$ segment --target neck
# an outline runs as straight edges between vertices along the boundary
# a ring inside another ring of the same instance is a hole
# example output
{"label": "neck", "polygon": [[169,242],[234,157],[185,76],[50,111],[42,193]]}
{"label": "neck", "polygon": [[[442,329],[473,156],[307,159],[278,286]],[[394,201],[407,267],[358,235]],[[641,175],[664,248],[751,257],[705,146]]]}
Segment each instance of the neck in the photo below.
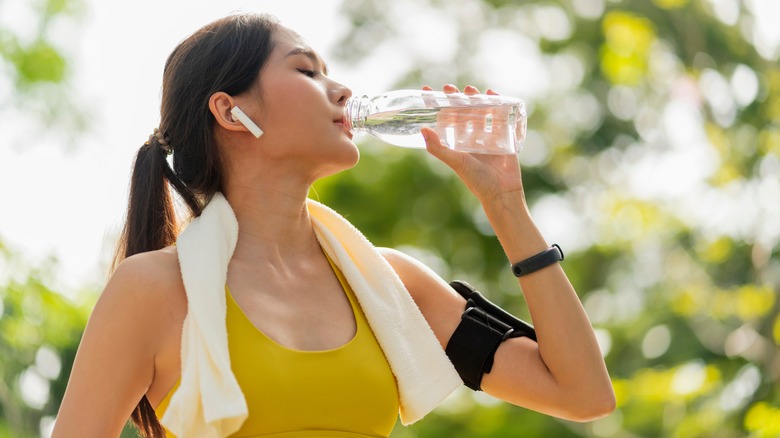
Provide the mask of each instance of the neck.
{"label": "neck", "polygon": [[236,215],[239,226],[239,236],[233,259],[252,261],[256,262],[260,260],[276,265],[283,266],[292,261],[320,251],[306,206],[306,202],[309,186],[304,183],[295,187],[291,186],[253,184],[248,186],[226,186],[226,197]]}

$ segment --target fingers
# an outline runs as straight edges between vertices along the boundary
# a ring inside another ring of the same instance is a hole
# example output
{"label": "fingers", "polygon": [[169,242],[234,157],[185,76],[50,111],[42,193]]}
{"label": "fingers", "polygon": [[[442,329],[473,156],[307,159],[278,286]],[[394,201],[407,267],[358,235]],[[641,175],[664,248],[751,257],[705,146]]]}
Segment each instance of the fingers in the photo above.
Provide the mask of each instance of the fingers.
{"label": "fingers", "polygon": [[442,143],[438,134],[435,130],[428,128],[422,128],[421,131],[426,143],[426,148],[429,153],[451,168],[457,173],[460,174],[468,158],[470,158],[468,153],[456,151],[452,150]]}
{"label": "fingers", "polygon": [[[464,94],[469,95],[480,94],[479,89],[471,85],[467,85],[463,90]],[[441,89],[446,93],[456,93],[460,92],[458,88],[452,84],[445,84]],[[485,94],[490,95],[499,95],[496,91],[490,88],[488,88]],[[426,91],[433,91],[432,87],[427,85],[420,87]]]}
{"label": "fingers", "polygon": [[457,93],[460,91],[459,90],[455,85],[451,84],[445,84],[443,87],[443,91],[446,93]]}
{"label": "fingers", "polygon": [[447,148],[442,144],[441,139],[438,134],[434,129],[428,128],[421,128],[420,132],[424,139],[426,144],[426,148],[429,152],[435,156],[440,156],[442,150]]}

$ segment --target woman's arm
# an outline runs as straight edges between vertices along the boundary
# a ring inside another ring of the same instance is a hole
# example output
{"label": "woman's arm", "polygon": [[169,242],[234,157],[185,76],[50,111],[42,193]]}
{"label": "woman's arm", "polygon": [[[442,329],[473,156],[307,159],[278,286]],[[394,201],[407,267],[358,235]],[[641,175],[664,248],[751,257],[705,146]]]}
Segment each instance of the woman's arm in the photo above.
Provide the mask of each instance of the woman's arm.
{"label": "woman's arm", "polygon": [[[589,421],[606,415],[614,410],[614,393],[591,328],[576,296],[571,288],[541,290],[537,293],[523,285],[539,343],[523,337],[508,339],[499,346],[491,372],[483,376],[482,388],[485,392],[510,403],[550,415],[574,421]],[[382,248],[382,253],[399,275],[444,349],[459,323],[465,307],[465,300],[442,279],[422,263],[398,251]],[[548,299],[532,300],[532,295],[548,294]],[[541,276],[543,269],[527,277]],[[553,306],[539,301],[554,301]]]}
{"label": "woman's arm", "polygon": [[170,309],[163,291],[168,287],[176,287],[176,278],[171,272],[169,255],[156,252],[136,255],[125,260],[118,266],[96,304],[83,335],[53,431],[53,437],[115,437],[119,435],[135,407],[146,392],[155,376],[155,357],[166,326],[165,322]]}
{"label": "woman's arm", "polygon": [[[615,404],[614,392],[592,328],[579,299],[560,265],[555,264],[518,279],[537,333],[538,344],[526,338],[514,338],[502,343],[496,354],[492,371],[484,376],[481,386],[485,392],[512,403],[552,415],[577,421],[591,420],[613,412]],[[550,247],[531,218],[525,199],[518,160],[514,155],[475,155],[451,150],[443,146],[433,130],[425,129],[422,134],[426,137],[429,152],[451,167],[480,201],[493,228],[510,262],[519,262]],[[385,255],[397,271],[444,347],[458,324],[466,302],[434,273],[415,260],[393,251],[385,251]],[[479,93],[474,87],[466,87],[465,94]],[[454,86],[445,86],[445,92],[458,91]],[[506,275],[511,275],[508,262]]]}

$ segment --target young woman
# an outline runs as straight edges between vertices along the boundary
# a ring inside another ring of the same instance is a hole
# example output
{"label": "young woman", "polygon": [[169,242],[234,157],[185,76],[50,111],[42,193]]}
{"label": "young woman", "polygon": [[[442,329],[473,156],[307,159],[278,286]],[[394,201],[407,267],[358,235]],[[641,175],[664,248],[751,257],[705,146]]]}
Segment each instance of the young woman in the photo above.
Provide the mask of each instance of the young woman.
{"label": "young woman", "polygon": [[[457,375],[443,352],[461,323],[466,301],[431,270],[397,250],[367,248],[349,228],[337,214],[306,199],[310,186],[318,179],[350,168],[358,162],[358,151],[342,124],[342,108],[352,91],[328,77],[326,65],[298,34],[265,16],[235,15],[216,21],[187,38],[173,52],[165,65],[160,127],[139,150],[133,174],[127,218],[116,267],[87,324],[54,429],[54,437],[117,437],[130,415],[146,436],[166,436],[159,420],[177,427],[182,436],[217,436],[237,431],[236,436],[388,436],[399,414],[416,421],[451,391],[441,376]],[[537,341],[524,337],[504,339],[489,358],[493,368],[479,375],[482,390],[505,401],[558,417],[587,422],[614,410],[614,394],[594,334],[576,294],[556,259],[519,280],[535,325]],[[550,248],[528,213],[517,157],[464,154],[447,149],[433,130],[423,130],[429,152],[452,168],[481,202],[510,262],[526,261]],[[200,296],[200,278],[211,278],[219,264],[189,268],[189,259],[220,253],[220,246],[200,245],[231,226],[237,227],[224,255],[224,282],[213,298]],[[169,185],[179,192],[196,219],[179,236]],[[377,305],[368,289],[394,283],[403,292]],[[259,138],[249,130],[247,119],[263,129]],[[427,372],[427,363],[435,363],[443,372]],[[382,271],[381,281],[374,281],[374,271]],[[416,326],[415,311],[425,327]],[[469,85],[464,93],[479,93]],[[459,91],[448,84],[444,92]],[[172,152],[173,166],[165,159]]]}

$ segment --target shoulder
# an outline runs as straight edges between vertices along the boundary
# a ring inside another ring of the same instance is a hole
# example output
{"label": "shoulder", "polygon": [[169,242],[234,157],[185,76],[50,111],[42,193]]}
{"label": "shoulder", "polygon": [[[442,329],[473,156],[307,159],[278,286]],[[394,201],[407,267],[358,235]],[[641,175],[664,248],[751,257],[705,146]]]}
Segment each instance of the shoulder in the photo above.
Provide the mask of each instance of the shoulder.
{"label": "shoulder", "polygon": [[122,261],[112,275],[94,307],[81,340],[57,420],[55,436],[117,436],[140,399],[161,374],[156,366],[160,357],[176,356],[178,343],[174,342],[186,312],[186,301],[178,271],[178,264],[175,249],[167,248],[130,257]]}
{"label": "shoulder", "polygon": [[439,277],[438,275],[420,261],[409,255],[403,252],[393,248],[381,247],[376,248],[382,256],[390,263],[393,268],[401,274],[401,272],[408,274],[427,275]]}
{"label": "shoulder", "polygon": [[183,292],[183,282],[181,277],[176,247],[172,246],[158,250],[146,252],[134,255],[125,259],[119,264],[109,280],[105,293],[109,293],[114,289],[130,290],[134,298],[149,299],[162,298],[168,295],[174,295],[178,292]]}
{"label": "shoulder", "polygon": [[93,314],[98,313],[110,318],[116,317],[120,320],[132,320],[134,324],[157,330],[171,314],[186,314],[186,296],[179,268],[177,252],[175,247],[168,247],[163,249],[134,255],[123,260],[117,267],[110,278],[94,309]]}
{"label": "shoulder", "polygon": [[387,248],[378,248],[379,252],[389,263],[399,276],[411,296],[434,331],[441,344],[446,345],[450,335],[459,322],[465,300],[451,288],[447,282],[427,266],[418,260],[398,250]]}
{"label": "shoulder", "polygon": [[430,298],[431,294],[441,293],[457,295],[441,277],[429,267],[415,258],[405,253],[395,249],[382,247],[378,249],[380,254],[384,257],[399,276],[415,301],[423,301]]}
{"label": "shoulder", "polygon": [[159,250],[140,253],[127,258],[120,262],[116,269],[111,277],[110,282],[118,282],[142,285],[172,285],[176,283],[181,283],[179,271],[178,256],[176,246],[171,246]]}
{"label": "shoulder", "polygon": [[415,297],[429,283],[444,283],[440,276],[422,262],[407,254],[398,250],[391,248],[382,247],[377,250],[387,261],[399,276],[411,294]]}

